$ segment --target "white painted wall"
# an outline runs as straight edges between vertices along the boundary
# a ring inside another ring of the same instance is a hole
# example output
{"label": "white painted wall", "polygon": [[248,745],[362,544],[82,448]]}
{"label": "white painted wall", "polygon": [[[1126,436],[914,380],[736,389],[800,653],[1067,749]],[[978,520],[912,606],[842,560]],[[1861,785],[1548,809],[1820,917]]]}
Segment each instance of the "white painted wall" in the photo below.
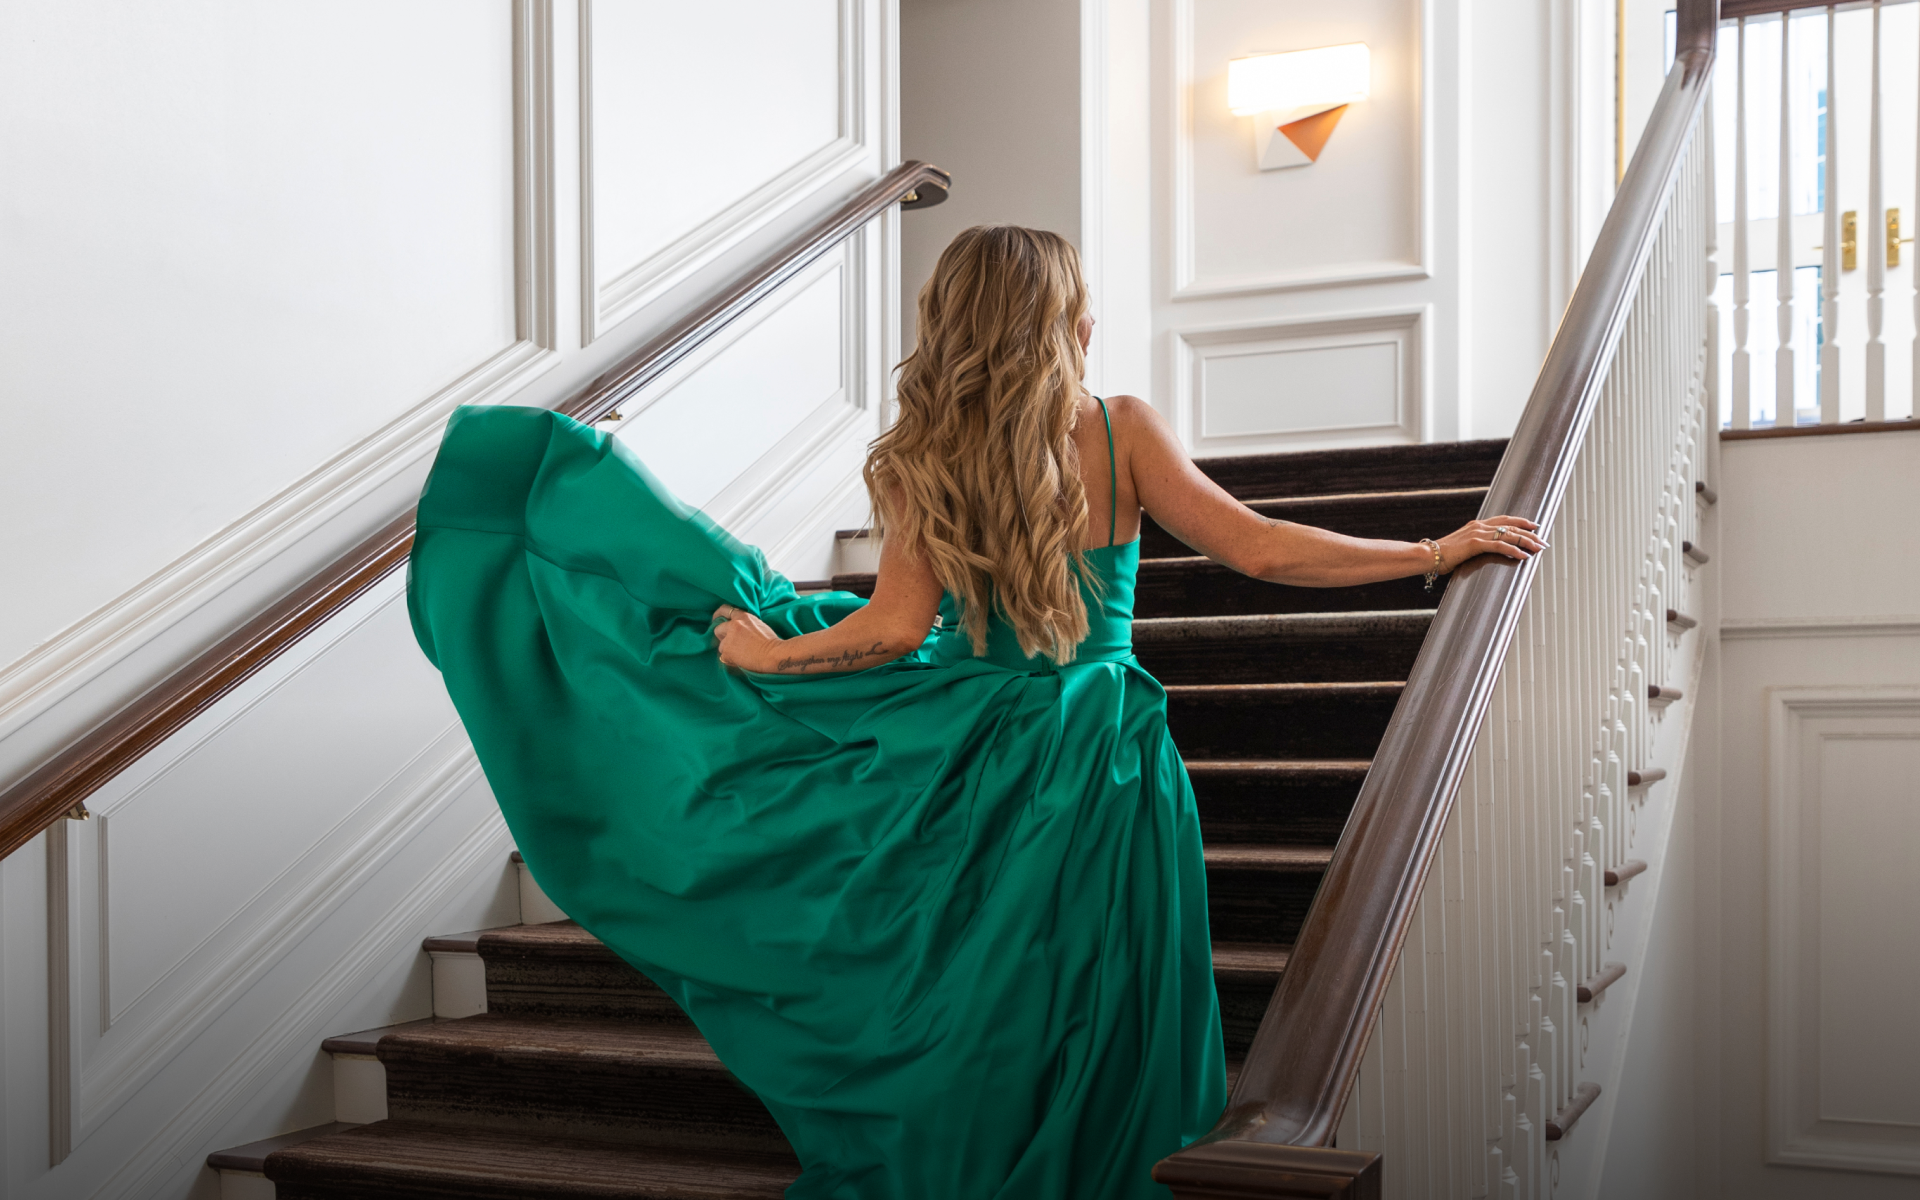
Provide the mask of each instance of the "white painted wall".
{"label": "white painted wall", "polygon": [[[20,15],[0,39],[0,196],[21,236],[5,242],[0,398],[15,436],[0,443],[8,586],[0,617],[0,779],[9,780],[401,509],[417,494],[446,413],[458,402],[557,403],[817,215],[898,162],[894,10],[890,0],[757,0],[746,14],[658,2],[352,5],[269,12],[223,0],[152,14],[117,0],[84,0]],[[30,1200],[207,1195],[207,1151],[331,1119],[321,1037],[424,1015],[431,1009],[421,937],[511,922],[520,915],[505,830],[437,679],[413,645],[395,577],[91,798],[94,821],[63,824],[0,864],[0,1195]],[[861,447],[877,432],[898,339],[898,219],[890,215],[842,246],[623,409],[621,433],[685,495],[801,578],[828,573],[834,529],[859,520]]]}
{"label": "white painted wall", "polygon": [[908,346],[913,336],[917,296],[945,246],[959,231],[979,224],[1013,224],[1055,231],[1081,249],[1081,17],[1079,0],[901,0],[901,132],[903,156],[933,162],[965,181],[942,206],[922,213],[902,230],[902,314]]}
{"label": "white painted wall", "polygon": [[[1463,7],[1399,0],[1332,6],[1265,0],[907,0],[902,6],[905,152],[955,168],[969,183],[933,220],[906,228],[905,306],[948,238],[969,224],[998,219],[1057,228],[1080,244],[1100,321],[1089,366],[1090,387],[1149,395],[1199,454],[1504,435],[1518,418],[1575,273],[1578,251],[1576,190],[1584,76],[1578,13],[1512,0]],[[1229,57],[1363,39],[1373,49],[1374,97],[1349,111],[1319,164],[1265,174],[1255,169],[1251,120],[1226,113],[1223,82]]]}
{"label": "white painted wall", "polygon": [[1903,516],[1920,510],[1920,433],[1896,433],[1728,442],[1722,446],[1721,508],[1722,636],[1719,669],[1702,700],[1718,708],[1718,788],[1702,789],[1698,828],[1699,998],[1699,1144],[1713,1174],[1694,1195],[1859,1200],[1912,1196],[1920,1187],[1920,1113],[1914,1109],[1920,1049],[1912,1012],[1920,945],[1912,867],[1920,791],[1920,535]]}

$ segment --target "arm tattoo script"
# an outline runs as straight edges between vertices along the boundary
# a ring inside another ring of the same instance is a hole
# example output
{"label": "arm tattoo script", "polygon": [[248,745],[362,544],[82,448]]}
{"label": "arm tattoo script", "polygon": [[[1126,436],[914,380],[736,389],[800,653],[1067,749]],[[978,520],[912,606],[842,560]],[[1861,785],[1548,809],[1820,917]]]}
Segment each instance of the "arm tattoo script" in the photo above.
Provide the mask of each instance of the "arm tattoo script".
{"label": "arm tattoo script", "polygon": [[883,642],[875,641],[870,648],[863,650],[850,649],[830,656],[810,656],[803,658],[784,657],[777,663],[776,671],[780,673],[806,673],[814,667],[824,667],[830,669],[852,667],[868,659],[884,656]]}

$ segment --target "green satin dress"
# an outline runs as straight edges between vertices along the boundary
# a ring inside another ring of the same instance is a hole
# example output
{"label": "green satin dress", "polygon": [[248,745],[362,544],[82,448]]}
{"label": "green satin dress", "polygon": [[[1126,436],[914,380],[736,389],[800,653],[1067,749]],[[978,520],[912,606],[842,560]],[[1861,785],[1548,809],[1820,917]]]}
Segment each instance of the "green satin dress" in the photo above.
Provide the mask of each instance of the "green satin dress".
{"label": "green satin dress", "polygon": [[829,627],[865,602],[842,591],[801,596],[760,555],[669,494],[635,455],[609,436],[546,410],[488,406],[455,413],[420,504],[408,595],[417,641],[440,670],[528,867],[558,905],[673,996],[736,1076],[766,1104],[801,1159],[792,1200],[1113,1200],[1170,1195],[1148,1177],[1151,1164],[1207,1131],[1226,1103],[1223,1046],[1211,968],[1202,843],[1192,790],[1166,725],[1164,693],[1130,653],[1137,542],[1091,551],[1090,635],[1067,667],[1023,656],[1010,629],[995,622],[986,656],[973,657],[950,598],[922,650],[863,672],[801,676],[742,674],[718,662],[709,617],[721,602],[758,613],[782,637]]}

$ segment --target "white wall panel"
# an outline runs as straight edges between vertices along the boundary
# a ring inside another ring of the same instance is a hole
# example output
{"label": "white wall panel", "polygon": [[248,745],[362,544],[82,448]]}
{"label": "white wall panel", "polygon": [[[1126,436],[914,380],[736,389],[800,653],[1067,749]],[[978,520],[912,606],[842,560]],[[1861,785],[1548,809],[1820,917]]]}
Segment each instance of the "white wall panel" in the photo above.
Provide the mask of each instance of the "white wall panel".
{"label": "white wall panel", "polygon": [[1701,797],[1703,983],[1697,1029],[1703,1051],[1698,1120],[1712,1174],[1700,1193],[1768,1200],[1888,1200],[1913,1196],[1920,1167],[1920,1116],[1912,1108],[1920,1051],[1912,1026],[1917,916],[1911,861],[1920,801],[1920,579],[1920,534],[1893,514],[1920,511],[1920,474],[1912,470],[1920,435],[1905,433],[1730,441],[1721,447],[1720,538],[1709,570],[1721,572],[1721,667],[1706,700],[1719,710],[1718,787]]}
{"label": "white wall panel", "polygon": [[[1174,89],[1183,109],[1175,132],[1174,295],[1187,296],[1423,275],[1423,102],[1422,5],[1418,0],[1365,0],[1332,6],[1300,0],[1177,0],[1174,6],[1177,80]],[[1254,117],[1234,117],[1226,107],[1226,77],[1228,60],[1254,54],[1313,48],[1355,42],[1369,45],[1372,91],[1367,100],[1350,106],[1318,161],[1306,168],[1259,171],[1254,150]]]}
{"label": "white wall panel", "polygon": [[1920,1093],[1912,1084],[1920,1060],[1920,1031],[1903,999],[1920,992],[1920,892],[1912,888],[1912,851],[1920,836],[1920,688],[1823,687],[1774,689],[1770,695],[1768,1001],[1768,1160],[1775,1163],[1920,1174]]}
{"label": "white wall panel", "polygon": [[847,334],[848,271],[843,258],[789,286],[785,293],[767,301],[738,334],[699,358],[619,427],[619,435],[682,500],[697,507],[713,507],[716,518],[724,520],[731,505],[712,503],[753,466],[813,418],[829,422],[852,406],[845,384],[851,363]]}
{"label": "white wall panel", "polygon": [[[860,4],[853,0],[761,0],[725,5],[692,5],[664,0],[599,4],[581,0],[582,205],[585,338],[594,338],[752,230],[753,222],[792,203],[812,181],[843,169],[862,154]],[[713,52],[689,54],[688,47],[714,47]]]}
{"label": "white wall panel", "polygon": [[1423,310],[1416,310],[1181,332],[1178,346],[1185,362],[1178,396],[1179,428],[1195,454],[1238,454],[1365,443],[1420,441],[1423,433]]}
{"label": "white wall panel", "polygon": [[0,303],[0,384],[13,435],[0,442],[0,508],[37,516],[0,527],[0,554],[36,587],[15,592],[0,613],[0,663],[12,662],[80,615],[106,603],[325,462],[517,343],[513,6],[504,0],[286,7],[207,1],[165,7],[81,0],[14,10],[0,56],[0,154],[9,164],[0,188],[13,230],[0,252],[9,287]]}
{"label": "white wall panel", "polygon": [[[676,321],[745,266],[883,172],[895,155],[891,4],[881,0],[760,4],[747,20],[681,4],[563,5],[527,0],[289,9],[200,0],[156,18],[144,7],[83,1],[24,14],[0,41],[0,148],[10,155],[0,201],[31,218],[0,264],[25,283],[0,301],[0,379],[9,418],[28,435],[0,443],[0,504],[32,519],[7,526],[10,577],[34,580],[0,611],[0,665],[13,633],[32,650],[0,669],[0,781],[20,772],[388,518],[417,490],[447,411],[458,402],[555,404]],[[429,1012],[422,936],[507,923],[518,915],[504,827],[438,681],[413,644],[396,576],[89,799],[96,820],[62,824],[0,866],[0,1194],[31,1200],[113,1200],[205,1193],[205,1153],[331,1118],[319,1039]],[[676,488],[797,571],[831,560],[832,530],[865,510],[857,473],[897,351],[897,217],[887,214],[625,406],[628,427]],[[595,244],[625,281],[620,336],[603,336]]]}

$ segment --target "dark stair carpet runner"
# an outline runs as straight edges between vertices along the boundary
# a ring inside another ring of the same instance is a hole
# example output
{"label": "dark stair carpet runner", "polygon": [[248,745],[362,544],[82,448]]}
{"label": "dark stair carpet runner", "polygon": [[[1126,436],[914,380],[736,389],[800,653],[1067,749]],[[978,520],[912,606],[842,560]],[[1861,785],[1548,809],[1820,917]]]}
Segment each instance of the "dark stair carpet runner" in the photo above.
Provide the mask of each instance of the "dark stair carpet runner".
{"label": "dark stair carpet runner", "polygon": [[[416,1022],[381,1036],[375,1052],[386,1068],[389,1120],[333,1131],[274,1151],[263,1160],[281,1200],[707,1200],[780,1196],[799,1168],[776,1126],[663,993],[571,922],[487,931],[477,941],[486,972],[488,1012],[471,1018]],[[1205,833],[1214,957],[1230,1067],[1247,1051],[1439,599],[1417,578],[1348,589],[1297,589],[1251,581],[1204,560],[1149,521],[1144,534],[1135,631],[1137,657],[1167,688],[1171,727],[1193,779]],[[1505,442],[1489,441],[1209,459],[1201,467],[1259,513],[1358,535],[1411,539],[1442,534],[1476,516]],[[870,593],[872,576],[840,576],[835,586]]]}

